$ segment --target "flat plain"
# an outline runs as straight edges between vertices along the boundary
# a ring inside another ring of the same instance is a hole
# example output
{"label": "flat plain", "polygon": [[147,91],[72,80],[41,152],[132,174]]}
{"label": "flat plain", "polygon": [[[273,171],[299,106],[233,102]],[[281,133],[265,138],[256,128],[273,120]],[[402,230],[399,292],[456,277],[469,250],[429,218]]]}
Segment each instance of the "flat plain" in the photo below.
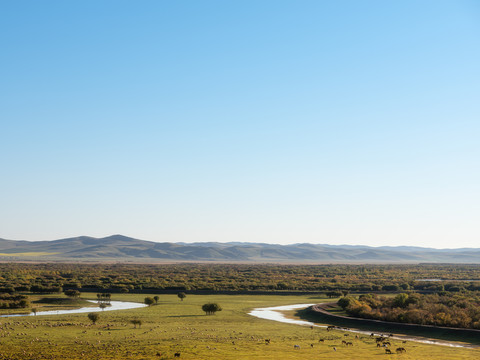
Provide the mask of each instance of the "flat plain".
{"label": "flat plain", "polygon": [[[179,353],[182,359],[366,359],[386,358],[417,359],[480,359],[480,349],[456,348],[412,342],[391,341],[392,355],[385,354],[385,350],[376,346],[375,339],[365,335],[355,338],[354,334],[337,330],[328,332],[323,328],[293,325],[253,317],[247,314],[253,308],[292,304],[325,302],[332,300],[313,295],[291,296],[269,295],[187,295],[183,302],[175,295],[159,295],[158,305],[137,309],[100,312],[98,323],[92,324],[85,314],[80,314],[2,318],[0,322],[0,359],[173,359],[175,353]],[[143,302],[147,294],[113,294],[112,300]],[[214,315],[205,315],[200,307],[207,302],[216,302],[224,309]],[[96,293],[82,293],[82,299],[96,299]],[[396,347],[404,347],[407,353],[395,354]],[[132,325],[131,321],[136,319],[142,322],[141,327]],[[354,344],[347,347],[341,344],[346,339]],[[265,339],[271,339],[267,345]]]}

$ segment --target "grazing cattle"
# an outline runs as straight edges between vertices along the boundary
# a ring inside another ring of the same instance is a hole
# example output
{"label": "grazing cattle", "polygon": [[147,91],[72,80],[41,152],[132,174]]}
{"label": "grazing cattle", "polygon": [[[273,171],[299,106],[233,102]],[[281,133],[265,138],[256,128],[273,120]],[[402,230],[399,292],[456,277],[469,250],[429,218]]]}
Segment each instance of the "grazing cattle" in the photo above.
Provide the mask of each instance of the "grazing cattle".
{"label": "grazing cattle", "polygon": [[336,327],[331,325],[329,326],[327,326],[327,331],[328,331],[332,330]]}
{"label": "grazing cattle", "polygon": [[326,340],[322,339],[319,339],[319,342],[324,342]]}
{"label": "grazing cattle", "polygon": [[345,345],[346,343],[346,341],[344,340],[342,340],[342,345]]}
{"label": "grazing cattle", "polygon": [[311,348],[315,347],[314,346],[313,342],[311,345]]}
{"label": "grazing cattle", "polygon": [[333,347],[333,350],[336,351],[337,351],[336,347]]}
{"label": "grazing cattle", "polygon": [[353,343],[351,342],[346,342],[346,344],[344,345],[349,346],[353,346]]}
{"label": "grazing cattle", "polygon": [[270,339],[265,339],[265,344],[270,344]]}
{"label": "grazing cattle", "polygon": [[406,349],[402,347],[400,347],[396,349],[396,352],[399,353],[406,353]]}
{"label": "grazing cattle", "polygon": [[385,353],[388,354],[392,354],[392,353],[390,349],[385,349]]}
{"label": "grazing cattle", "polygon": [[294,349],[300,349],[300,346],[298,345],[294,345]]}
{"label": "grazing cattle", "polygon": [[179,358],[180,357],[180,353],[178,352],[176,353],[174,353],[174,357],[178,357]]}
{"label": "grazing cattle", "polygon": [[377,345],[377,349],[378,348],[382,346],[381,344],[377,342],[376,347]]}
{"label": "grazing cattle", "polygon": [[382,342],[387,339],[382,336],[379,337],[377,337],[376,340],[377,344],[378,343]]}
{"label": "grazing cattle", "polygon": [[404,344],[408,342],[405,340],[401,342]]}
{"label": "grazing cattle", "polygon": [[387,341],[385,342],[383,342],[383,346],[391,346],[391,343]]}

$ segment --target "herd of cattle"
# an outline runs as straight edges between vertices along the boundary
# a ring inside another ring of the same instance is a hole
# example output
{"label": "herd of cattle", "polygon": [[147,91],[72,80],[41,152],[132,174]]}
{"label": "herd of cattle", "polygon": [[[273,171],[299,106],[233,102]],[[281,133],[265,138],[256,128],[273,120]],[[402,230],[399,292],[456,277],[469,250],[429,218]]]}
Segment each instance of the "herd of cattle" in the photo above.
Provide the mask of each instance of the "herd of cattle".
{"label": "herd of cattle", "polygon": [[[390,348],[392,345],[389,340],[394,334],[376,336],[373,332],[370,335],[371,338],[375,338],[377,348],[385,348],[385,354],[393,354],[393,349]],[[354,346],[354,343],[350,341],[342,340],[341,344],[346,347]],[[403,347],[399,347],[394,351],[398,354],[406,353],[406,349]],[[328,326],[327,331],[335,329],[346,330],[350,330],[347,328],[341,328],[334,326]],[[292,347],[296,350],[300,350],[300,345],[296,344]],[[266,345],[271,344],[271,339],[264,339]],[[175,352],[174,357],[180,358],[180,352]],[[319,342],[324,343],[326,339],[320,339]],[[337,347],[333,347],[332,350],[337,352]],[[359,339],[359,335],[355,335],[355,339]],[[314,348],[314,344],[310,344],[310,347]],[[345,337],[350,335],[348,334],[344,334]],[[235,345],[235,341],[232,341],[232,344]],[[160,356],[159,352],[156,356]],[[209,345],[206,347],[210,349]],[[407,343],[404,340],[403,343]]]}
{"label": "herd of cattle", "polygon": [[[377,348],[385,348],[385,354],[393,354],[391,347],[390,349],[391,343],[387,340],[394,335],[390,334],[387,336],[381,335],[375,338]],[[403,347],[398,347],[395,351],[397,354],[406,353],[406,349]],[[353,342],[342,340],[342,345],[346,346],[346,347],[354,345]],[[334,326],[328,326],[327,331],[335,329],[341,329]],[[294,349],[300,350],[300,345],[294,345]],[[270,343],[270,339],[266,339],[265,341],[266,345]],[[370,337],[375,337],[375,333],[371,333]],[[337,347],[332,347],[333,351],[337,351]],[[359,335],[355,335],[355,339],[359,339]],[[324,342],[324,339],[320,339],[319,342]],[[343,330],[350,330],[347,328],[343,328]],[[350,334],[344,334],[344,336],[348,336]],[[313,348],[314,344],[309,345]],[[407,343],[404,340],[403,343]]]}

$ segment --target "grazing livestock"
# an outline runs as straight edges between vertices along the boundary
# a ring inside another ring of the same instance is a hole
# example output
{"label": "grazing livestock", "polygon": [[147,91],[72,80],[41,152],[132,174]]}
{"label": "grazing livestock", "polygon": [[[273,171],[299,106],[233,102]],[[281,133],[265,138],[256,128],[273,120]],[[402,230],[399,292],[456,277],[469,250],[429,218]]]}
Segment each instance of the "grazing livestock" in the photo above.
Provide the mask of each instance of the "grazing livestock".
{"label": "grazing livestock", "polygon": [[294,349],[300,349],[300,346],[298,345],[294,345]]}
{"label": "grazing livestock", "polygon": [[319,339],[319,342],[324,342],[326,340],[322,339]]}
{"label": "grazing livestock", "polygon": [[327,331],[333,330],[335,327],[336,326],[330,325],[328,326],[327,327]]}
{"label": "grazing livestock", "polygon": [[391,343],[387,341],[385,342],[383,342],[383,346],[391,346]]}
{"label": "grazing livestock", "polygon": [[346,345],[346,341],[344,340],[342,340],[342,345]]}
{"label": "grazing livestock", "polygon": [[382,346],[378,341],[376,345],[378,349],[380,347]]}
{"label": "grazing livestock", "polygon": [[406,349],[402,347],[400,347],[396,349],[396,352],[399,353],[406,353]]}
{"label": "grazing livestock", "polygon": [[337,351],[336,347],[333,347],[333,350],[336,351]]}
{"label": "grazing livestock", "polygon": [[390,349],[385,349],[385,353],[388,354],[392,354],[392,353]]}
{"label": "grazing livestock", "polygon": [[265,344],[270,344],[270,339],[265,339]]}
{"label": "grazing livestock", "polygon": [[353,343],[351,342],[346,342],[346,344],[344,345],[349,346],[353,346]]}
{"label": "grazing livestock", "polygon": [[179,358],[180,357],[180,353],[178,352],[176,353],[174,353],[174,357],[178,357]]}

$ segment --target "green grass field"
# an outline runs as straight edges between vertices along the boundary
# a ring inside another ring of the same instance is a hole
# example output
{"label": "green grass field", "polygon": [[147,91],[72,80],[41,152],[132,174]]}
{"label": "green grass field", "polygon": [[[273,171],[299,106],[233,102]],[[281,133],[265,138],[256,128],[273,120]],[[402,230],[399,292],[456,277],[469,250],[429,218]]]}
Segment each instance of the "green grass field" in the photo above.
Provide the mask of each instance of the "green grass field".
{"label": "green grass field", "polygon": [[[324,298],[305,296],[214,295],[205,296],[190,295],[182,302],[176,295],[160,295],[159,304],[147,308],[119,311],[102,312],[96,325],[92,325],[85,314],[4,318],[0,319],[0,359],[173,359],[175,352],[181,352],[181,359],[348,359],[380,359],[384,358],[407,359],[480,359],[480,349],[453,348],[409,342],[405,344],[392,342],[393,355],[386,355],[384,350],[377,348],[374,340],[365,335],[356,340],[354,334],[335,331],[286,324],[252,317],[247,314],[252,308],[302,303],[311,303],[329,301]],[[201,310],[201,305],[208,302],[218,302],[224,310],[207,317]],[[114,294],[111,300],[118,300],[142,302],[147,295],[125,294]],[[143,324],[137,329],[129,322],[133,319],[140,319]],[[403,354],[395,354],[395,348],[400,346],[405,347],[407,352]],[[345,347],[340,343],[345,339],[354,343],[353,347]],[[96,294],[82,294],[84,298],[96,299]],[[265,339],[271,339],[270,345],[265,345]],[[294,345],[300,345],[300,349],[294,349]],[[318,339],[326,339],[322,344]]]}

